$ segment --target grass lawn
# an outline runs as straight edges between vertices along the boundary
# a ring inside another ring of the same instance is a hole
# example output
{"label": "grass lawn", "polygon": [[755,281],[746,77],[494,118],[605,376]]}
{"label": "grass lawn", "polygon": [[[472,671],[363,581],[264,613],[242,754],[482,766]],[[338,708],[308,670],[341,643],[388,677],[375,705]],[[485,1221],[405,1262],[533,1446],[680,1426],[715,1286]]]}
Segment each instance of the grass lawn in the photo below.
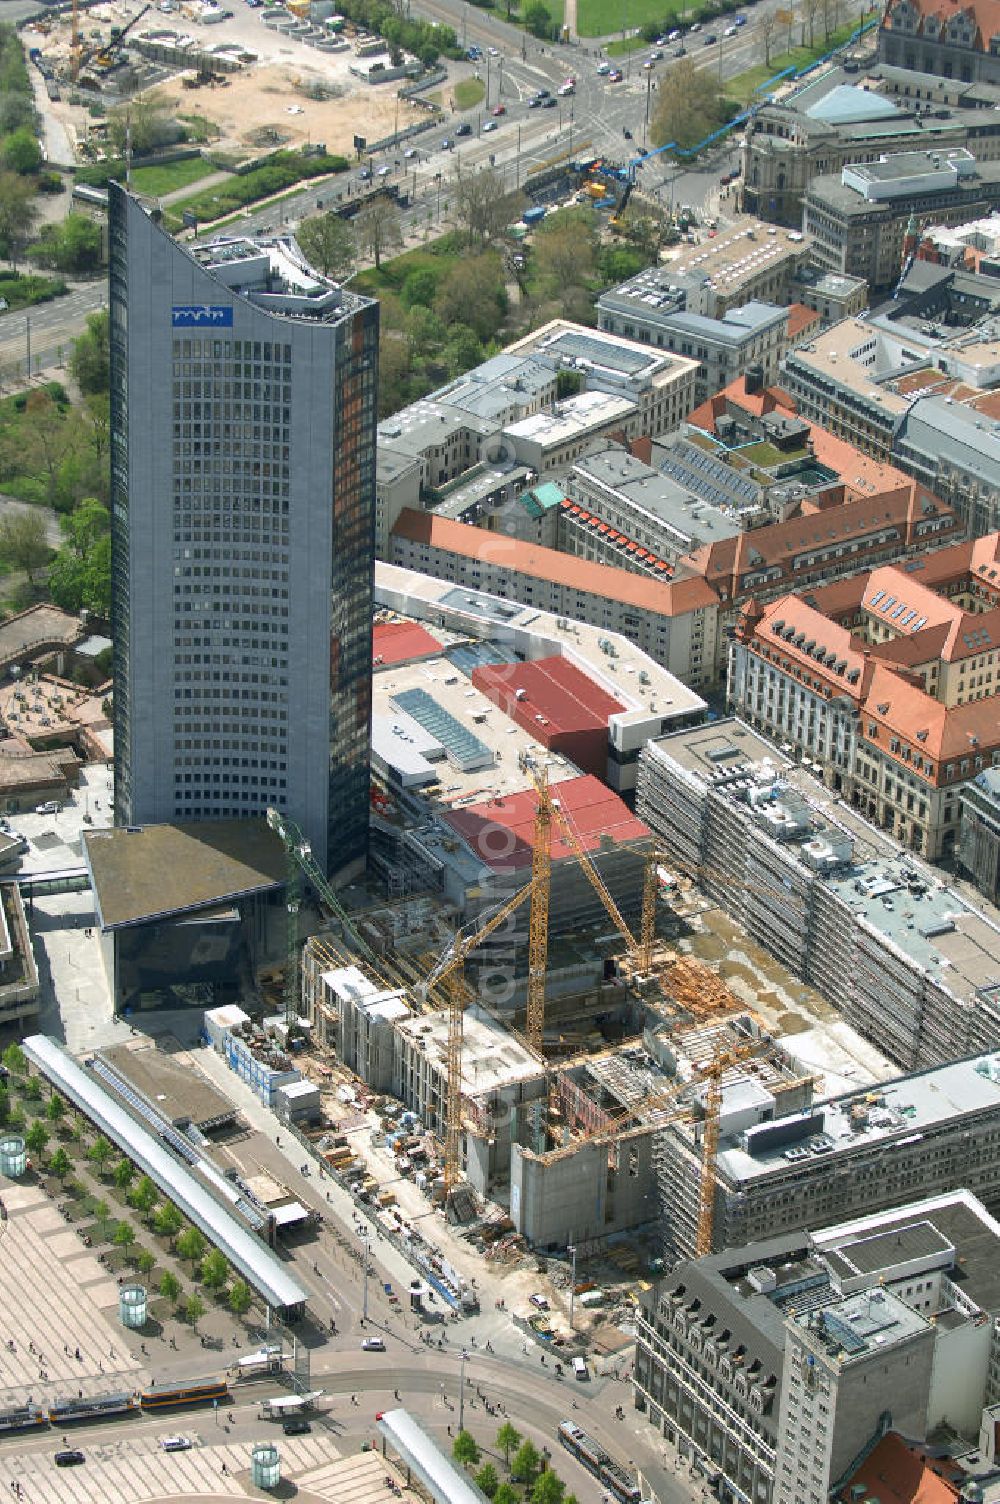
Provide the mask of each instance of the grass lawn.
{"label": "grass lawn", "polygon": [[455,104],[458,110],[471,110],[481,103],[485,96],[485,84],[482,79],[471,78],[459,80],[455,85],[453,92]]}
{"label": "grass lawn", "polygon": [[373,296],[398,292],[409,274],[418,270],[429,268],[442,275],[460,258],[462,251],[456,236],[449,233],[425,245],[384,261],[379,271],[369,268],[357,273],[351,284],[354,289]]}
{"label": "grass lawn", "polygon": [[133,167],[131,177],[133,187],[139,192],[158,197],[193,184],[210,174],[214,169],[199,156],[167,163]]}
{"label": "grass lawn", "polygon": [[61,277],[52,277],[36,274],[22,274],[12,271],[1,271],[0,276],[0,299],[4,300],[10,310],[29,307],[67,293],[66,285]]}
{"label": "grass lawn", "polygon": [[846,42],[856,28],[856,23],[852,21],[833,32],[828,42],[817,39],[816,45],[812,47],[794,47],[789,51],[773,55],[769,65],[761,63],[724,82],[725,96],[747,104],[756,91],[778,74],[791,67],[800,70],[827,54],[831,49]]}
{"label": "grass lawn", "polygon": [[[682,0],[578,0],[578,32],[585,37],[606,36],[621,32],[624,27],[630,31],[649,23],[657,23],[685,14],[687,8]],[[636,48],[648,45],[637,37],[629,39]]]}

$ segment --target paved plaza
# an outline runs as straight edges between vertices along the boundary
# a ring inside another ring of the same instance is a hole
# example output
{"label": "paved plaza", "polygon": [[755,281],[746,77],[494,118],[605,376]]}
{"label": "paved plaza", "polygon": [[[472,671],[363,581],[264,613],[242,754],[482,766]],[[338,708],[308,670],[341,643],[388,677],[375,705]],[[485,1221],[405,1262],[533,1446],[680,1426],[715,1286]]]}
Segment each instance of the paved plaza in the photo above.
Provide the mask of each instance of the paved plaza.
{"label": "paved plaza", "polygon": [[[406,1480],[377,1451],[343,1457],[319,1420],[312,1435],[286,1438],[275,1424],[263,1422],[259,1439],[273,1440],[280,1453],[282,1481],[277,1495],[252,1486],[250,1470],[251,1441],[217,1442],[211,1434],[214,1426],[199,1413],[195,1430],[189,1417],[178,1417],[177,1431],[193,1440],[190,1451],[164,1453],[153,1435],[137,1435],[141,1421],[123,1423],[121,1436],[90,1443],[84,1435],[70,1440],[85,1452],[87,1462],[71,1469],[56,1469],[52,1458],[57,1445],[18,1456],[16,1447],[0,1446],[0,1500],[15,1497],[11,1482],[20,1482],[22,1504],[143,1504],[169,1500],[229,1501],[293,1496],[302,1504],[382,1504],[395,1498],[386,1485],[386,1476],[393,1476],[402,1489]],[[404,1489],[403,1504],[416,1504],[415,1496]]]}
{"label": "paved plaza", "polygon": [[39,1185],[5,1183],[2,1191],[8,1219],[0,1225],[0,1402],[6,1409],[27,1402],[29,1395],[37,1402],[75,1396],[81,1388],[85,1395],[139,1388],[142,1366],[129,1353],[118,1317],[119,1285],[66,1222]]}

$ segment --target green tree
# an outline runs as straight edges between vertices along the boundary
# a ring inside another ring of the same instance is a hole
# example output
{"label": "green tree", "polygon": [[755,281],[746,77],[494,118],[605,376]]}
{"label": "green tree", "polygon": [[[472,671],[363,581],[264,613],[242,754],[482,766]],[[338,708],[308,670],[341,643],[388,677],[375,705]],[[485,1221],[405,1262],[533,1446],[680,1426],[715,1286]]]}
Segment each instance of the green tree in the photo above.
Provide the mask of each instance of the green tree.
{"label": "green tree", "polygon": [[387,251],[402,245],[402,233],[398,210],[394,202],[383,195],[378,195],[363,206],[355,221],[358,245],[373,258],[376,271],[381,268],[381,256]]}
{"label": "green tree", "polygon": [[464,257],[454,263],[442,279],[435,300],[435,311],[446,326],[465,324],[482,340],[490,340],[497,331],[506,311],[506,301],[500,257],[492,251],[480,255]]}
{"label": "green tree", "polygon": [[487,1462],[477,1472],[474,1479],[475,1483],[486,1497],[493,1500],[499,1486],[499,1478],[493,1463]]}
{"label": "green tree", "polygon": [[132,1206],[138,1211],[145,1221],[148,1221],[156,1204],[157,1194],[156,1185],[148,1175],[143,1175],[132,1190],[129,1198]]}
{"label": "green tree", "polygon": [[181,1258],[190,1262],[194,1266],[201,1260],[206,1251],[206,1240],[198,1229],[188,1226],[180,1235],[177,1240],[176,1249]]}
{"label": "green tree", "polygon": [[429,266],[419,266],[409,273],[404,280],[400,292],[400,299],[404,306],[409,309],[419,305],[429,308],[433,303],[440,277],[439,270]]}
{"label": "green tree", "polygon": [[536,1480],[531,1492],[531,1504],[562,1504],[565,1489],[565,1485],[551,1469],[546,1469]]}
{"label": "green tree", "polygon": [[327,276],[335,279],[344,277],[354,264],[356,253],[355,237],[350,223],[337,214],[329,212],[308,219],[301,224],[297,233],[297,238],[301,248],[311,263]]}
{"label": "green tree", "polygon": [[229,1272],[227,1261],[222,1253],[216,1249],[212,1249],[201,1259],[200,1272],[202,1283],[211,1290],[219,1290],[225,1285]]}
{"label": "green tree", "polygon": [[0,1086],[0,1126],[5,1126],[9,1124],[11,1113],[11,1100],[9,1090],[4,1086]]}
{"label": "green tree", "polygon": [[143,1248],[138,1251],[136,1258],[136,1264],[139,1270],[144,1276],[148,1276],[152,1271],[155,1265],[156,1261],[155,1255],[148,1249]]}
{"label": "green tree", "polygon": [[45,266],[72,273],[97,270],[103,262],[103,240],[101,226],[87,215],[71,212],[62,222],[42,225],[36,244],[30,250],[30,258]]}
{"label": "green tree", "polygon": [[165,1270],[159,1284],[159,1294],[172,1303],[176,1303],[181,1291],[180,1281],[172,1271]]}
{"label": "green tree", "polygon": [[64,1117],[66,1109],[64,1100],[59,1094],[54,1092],[50,1097],[46,1106],[46,1115],[50,1123],[58,1128]]}
{"label": "green tree", "polygon": [[39,1101],[42,1095],[42,1084],[38,1077],[32,1075],[27,1078],[24,1084],[24,1093],[30,1100],[35,1102]]}
{"label": "green tree", "polygon": [[35,389],[27,396],[22,421],[15,430],[11,430],[3,445],[3,456],[8,465],[13,465],[18,473],[45,478],[48,504],[56,502],[59,469],[69,452],[74,437],[66,418],[65,406],[44,389]]}
{"label": "green tree", "polygon": [[183,1225],[183,1219],[177,1207],[171,1202],[165,1202],[157,1208],[154,1219],[154,1225],[156,1232],[165,1237],[173,1244]]}
{"label": "green tree", "polygon": [[122,1156],[115,1164],[113,1172],[113,1180],[118,1190],[127,1191],[135,1177],[136,1171],[134,1166],[128,1158]]}
{"label": "green tree", "polygon": [[539,0],[535,0],[525,8],[523,15],[524,23],[528,30],[536,37],[543,40],[551,39],[553,32],[553,22],[551,14],[546,6]]}
{"label": "green tree", "polygon": [[57,552],[49,571],[49,586],[54,601],[64,609],[76,612],[85,607],[106,618],[110,611],[111,562],[110,514],[102,502],[94,498],[86,498],[61,522],[67,539]]}
{"label": "green tree", "polygon": [[549,217],[540,225],[535,239],[534,262],[537,275],[552,296],[562,296],[569,287],[586,285],[594,275],[599,238],[597,218],[593,210],[582,207],[561,211]]}
{"label": "green tree", "polygon": [[113,1231],[112,1240],[115,1245],[122,1248],[127,1257],[129,1250],[135,1241],[135,1231],[129,1221],[122,1219],[117,1222]]}
{"label": "green tree", "polygon": [[110,1212],[109,1203],[103,1199],[99,1199],[93,1203],[92,1211],[96,1221],[97,1230],[99,1239],[103,1241],[107,1234],[107,1224]]}
{"label": "green tree", "polygon": [[69,364],[71,373],[84,395],[95,395],[108,392],[110,383],[110,366],[109,343],[110,318],[107,309],[87,315],[85,332],[74,340]]}
{"label": "green tree", "polygon": [[30,510],[10,512],[0,519],[0,555],[12,568],[25,571],[29,584],[34,584],[34,575],[51,557],[52,551],[48,541],[45,514],[39,510]]}
{"label": "green tree", "polygon": [[0,165],[5,170],[24,176],[37,172],[42,163],[42,151],[34,133],[28,126],[22,126],[6,136],[0,144]]}
{"label": "green tree", "polygon": [[186,1316],[192,1327],[196,1331],[200,1319],[205,1313],[206,1308],[204,1302],[196,1293],[192,1293],[187,1298],[185,1305]]}
{"label": "green tree", "polygon": [[65,1176],[69,1173],[72,1167],[72,1163],[66,1150],[61,1144],[54,1152],[51,1158],[49,1168],[61,1181],[65,1181]]}
{"label": "green tree", "polygon": [[25,1136],[25,1143],[30,1154],[39,1160],[43,1158],[45,1149],[49,1141],[50,1136],[49,1131],[41,1120],[36,1120],[30,1126]]}
{"label": "green tree", "polygon": [[176,128],[172,121],[169,106],[164,97],[152,90],[129,98],[128,103],[108,112],[108,140],[116,157],[124,158],[129,144],[134,155],[142,155],[155,147],[177,139]]}
{"label": "green tree", "polygon": [[512,1464],[512,1474],[518,1480],[530,1485],[534,1480],[541,1462],[541,1458],[537,1449],[530,1440],[526,1439],[522,1442],[515,1455]]}
{"label": "green tree", "polygon": [[0,171],[0,253],[5,254],[15,268],[20,253],[31,234],[38,216],[34,184],[11,171]]}
{"label": "green tree", "polygon": [[498,1487],[493,1497],[493,1504],[519,1504],[519,1497],[515,1489],[508,1482],[502,1482]]}
{"label": "green tree", "polygon": [[102,1179],[105,1175],[108,1162],[113,1152],[113,1147],[107,1138],[103,1135],[99,1135],[87,1152],[87,1157],[96,1167]]}
{"label": "green tree", "polygon": [[657,147],[671,142],[682,148],[689,148],[703,141],[720,121],[721,98],[718,86],[707,71],[697,68],[690,56],[677,61],[659,80],[656,105],[651,125],[651,137]]}
{"label": "green tree", "polygon": [[458,1432],[453,1442],[452,1452],[454,1460],[465,1467],[478,1463],[480,1456],[480,1449],[473,1436],[468,1430],[463,1429]]}
{"label": "green tree", "polygon": [[496,1434],[496,1444],[503,1454],[505,1467],[509,1469],[511,1453],[516,1451],[522,1440],[522,1435],[510,1421],[504,1421]]}
{"label": "green tree", "polygon": [[15,1043],[10,1043],[3,1052],[2,1063],[10,1074],[20,1077],[25,1075],[28,1069],[27,1058],[19,1045]]}
{"label": "green tree", "polygon": [[250,1288],[243,1279],[235,1279],[228,1293],[228,1303],[230,1311],[237,1316],[242,1316],[249,1310],[252,1298]]}

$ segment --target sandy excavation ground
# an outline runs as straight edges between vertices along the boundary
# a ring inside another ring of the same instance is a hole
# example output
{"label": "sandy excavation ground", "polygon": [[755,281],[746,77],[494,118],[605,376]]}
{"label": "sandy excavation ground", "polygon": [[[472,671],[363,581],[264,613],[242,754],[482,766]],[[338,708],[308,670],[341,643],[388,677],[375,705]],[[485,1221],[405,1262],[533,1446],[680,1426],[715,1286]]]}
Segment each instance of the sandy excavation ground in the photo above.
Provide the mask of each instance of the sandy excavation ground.
{"label": "sandy excavation ground", "polygon": [[[321,141],[329,152],[353,157],[353,139],[356,132],[372,143],[427,117],[425,111],[397,98],[394,85],[372,87],[352,79],[349,83],[332,80],[322,70],[281,63],[252,68],[233,76],[227,87],[184,88],[178,79],[157,86],[156,93],[170,111],[178,115],[199,114],[215,124],[221,134],[215,148],[226,151],[244,151],[248,148],[298,147]],[[322,100],[309,97],[310,87],[319,84],[338,96]]]}

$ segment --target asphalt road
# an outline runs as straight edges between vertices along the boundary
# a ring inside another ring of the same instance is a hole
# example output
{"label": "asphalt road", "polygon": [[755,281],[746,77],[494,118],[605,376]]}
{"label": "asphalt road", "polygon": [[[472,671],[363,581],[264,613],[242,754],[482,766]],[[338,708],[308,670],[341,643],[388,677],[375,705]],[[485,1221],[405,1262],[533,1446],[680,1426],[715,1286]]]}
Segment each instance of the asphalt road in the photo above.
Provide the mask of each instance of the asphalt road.
{"label": "asphalt road", "polygon": [[32,370],[44,369],[68,357],[70,341],[83,331],[87,315],[107,305],[107,284],[103,277],[95,281],[75,286],[64,296],[23,311],[12,311],[0,314],[0,369],[4,372],[24,371],[30,342]]}

